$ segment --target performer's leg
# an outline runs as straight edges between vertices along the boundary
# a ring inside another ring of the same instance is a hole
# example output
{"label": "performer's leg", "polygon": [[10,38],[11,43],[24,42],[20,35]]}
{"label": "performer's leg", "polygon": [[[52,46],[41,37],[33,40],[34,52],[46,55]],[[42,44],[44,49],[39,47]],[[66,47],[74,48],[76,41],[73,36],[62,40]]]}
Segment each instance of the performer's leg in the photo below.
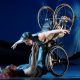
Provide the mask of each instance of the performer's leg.
{"label": "performer's leg", "polygon": [[43,62],[42,64],[43,60],[43,50],[41,46],[39,49],[38,58],[37,65],[42,68],[43,68]]}
{"label": "performer's leg", "polygon": [[37,64],[40,75],[39,73],[39,77],[40,76],[46,73],[47,73],[47,69],[45,65],[45,60],[46,54],[44,52],[42,47],[39,48],[38,59]]}

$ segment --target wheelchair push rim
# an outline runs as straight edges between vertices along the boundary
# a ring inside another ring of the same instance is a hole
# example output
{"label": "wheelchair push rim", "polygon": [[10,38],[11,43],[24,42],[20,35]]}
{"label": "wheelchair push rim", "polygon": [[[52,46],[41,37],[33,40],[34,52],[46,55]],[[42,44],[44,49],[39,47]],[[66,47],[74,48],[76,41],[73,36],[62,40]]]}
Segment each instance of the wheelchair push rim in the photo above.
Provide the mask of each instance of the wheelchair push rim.
{"label": "wheelchair push rim", "polygon": [[[61,21],[60,25],[61,23],[60,27],[60,28],[65,29],[67,29],[71,31],[72,25],[73,27],[74,19],[74,14],[73,10],[71,6],[65,3],[62,4],[58,5],[60,6],[57,6],[54,12],[54,20],[56,21],[53,22],[56,29],[56,25],[55,22],[59,23],[59,21]],[[63,22],[65,17],[67,20],[67,22],[66,23],[64,21],[62,24],[62,20]],[[64,26],[61,26],[63,23],[65,23],[65,24]],[[64,17],[64,18],[63,19],[63,17]]]}
{"label": "wheelchair push rim", "polygon": [[49,22],[49,25],[51,25],[53,21],[53,17],[54,11],[50,6],[44,6],[40,8],[38,12],[37,17],[38,24],[42,31],[42,29],[44,29],[48,28],[51,29],[52,27],[53,26],[48,26],[44,24],[47,22]]}
{"label": "wheelchair push rim", "polygon": [[54,46],[54,48],[53,46],[47,54],[46,57],[45,64],[48,70],[51,71],[52,74],[59,77],[65,75],[63,74],[67,71],[69,64],[69,60],[67,54],[63,48],[59,46]]}

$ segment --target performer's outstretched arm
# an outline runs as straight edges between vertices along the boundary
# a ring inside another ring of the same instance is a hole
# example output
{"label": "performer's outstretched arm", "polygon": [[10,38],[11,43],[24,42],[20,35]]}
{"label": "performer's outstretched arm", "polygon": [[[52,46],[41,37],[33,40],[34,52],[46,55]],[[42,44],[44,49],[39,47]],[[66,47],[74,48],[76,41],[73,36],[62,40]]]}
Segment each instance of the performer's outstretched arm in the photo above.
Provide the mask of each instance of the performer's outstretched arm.
{"label": "performer's outstretched arm", "polygon": [[59,33],[67,34],[68,33],[69,35],[70,31],[69,30],[61,29],[55,29],[57,30],[52,30],[39,33],[38,37],[39,35],[39,38],[40,42],[41,41],[45,38],[49,37],[50,34],[61,34]]}
{"label": "performer's outstretched arm", "polygon": [[64,33],[64,34],[68,33],[69,35],[69,31],[68,30],[60,29],[56,29],[58,30],[53,30],[42,33],[46,36],[44,37],[46,37],[50,35],[51,34],[55,34]]}
{"label": "performer's outstretched arm", "polygon": [[21,39],[19,40],[12,45],[11,48],[15,49],[17,46],[19,44],[25,42]]}

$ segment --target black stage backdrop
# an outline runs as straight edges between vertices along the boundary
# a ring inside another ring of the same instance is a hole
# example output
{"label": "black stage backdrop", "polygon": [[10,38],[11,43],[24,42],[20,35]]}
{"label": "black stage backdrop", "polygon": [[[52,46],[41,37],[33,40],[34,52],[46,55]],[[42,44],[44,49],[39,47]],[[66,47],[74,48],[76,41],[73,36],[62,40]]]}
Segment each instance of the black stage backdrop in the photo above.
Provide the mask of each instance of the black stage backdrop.
{"label": "black stage backdrop", "polygon": [[[45,5],[49,6],[53,8],[54,11],[55,9],[59,4],[66,3],[70,5],[73,9],[75,15],[75,19],[74,24],[70,33],[70,35],[65,36],[62,40],[63,45],[64,43],[64,48],[67,52],[71,63],[69,64],[76,65],[78,64],[78,66],[71,66],[69,69],[68,73],[63,76],[63,78],[76,78],[80,77],[80,66],[79,68],[80,62],[80,1],[78,0],[33,0],[35,1],[31,0],[0,0],[0,65],[6,65],[13,64],[18,65],[28,63],[29,57],[31,50],[30,52],[31,47],[29,46],[27,46],[24,44],[17,45],[19,46],[14,50],[11,49],[12,44],[14,44],[14,42],[18,40],[22,34],[24,32],[28,31],[32,33],[35,33],[41,30],[38,24],[37,19],[37,15],[38,11],[41,7]],[[47,75],[43,77],[46,77],[53,78],[53,75],[47,74]]]}

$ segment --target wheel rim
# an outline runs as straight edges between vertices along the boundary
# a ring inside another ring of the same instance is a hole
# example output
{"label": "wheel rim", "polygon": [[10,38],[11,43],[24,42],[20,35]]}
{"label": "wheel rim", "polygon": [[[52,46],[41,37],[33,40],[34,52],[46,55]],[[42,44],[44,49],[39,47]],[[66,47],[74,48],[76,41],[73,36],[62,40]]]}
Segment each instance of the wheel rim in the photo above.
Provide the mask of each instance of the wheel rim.
{"label": "wheel rim", "polygon": [[56,23],[55,22],[59,23],[60,19],[62,22],[62,19],[63,21],[62,16],[66,16],[67,17],[71,19],[68,19],[68,22],[64,24],[64,28],[63,25],[62,27],[63,23],[61,23],[60,27],[64,29],[72,30],[70,29],[72,28],[74,21],[74,14],[73,10],[70,5],[66,4],[61,4],[57,7],[56,8],[54,14],[54,19],[55,21],[53,23],[56,29]]}
{"label": "wheel rim", "polygon": [[[53,19],[54,10],[50,7],[48,6],[44,6],[40,8],[38,12],[37,18],[38,22],[40,28],[43,29],[45,28],[46,30],[46,28],[49,29],[47,28],[51,29],[51,26],[46,26],[45,22],[46,23],[48,20],[50,25],[51,23],[52,25]],[[51,22],[50,23],[50,21],[51,21]]]}
{"label": "wheel rim", "polygon": [[[53,75],[54,74],[56,76],[60,76],[65,75],[63,74],[67,71],[69,64],[69,62],[68,57],[65,51],[62,47],[58,46],[54,46],[56,47],[53,47],[47,55],[46,58],[46,65],[49,71],[50,69]],[[49,64],[49,55],[51,55],[52,61],[51,60],[52,64],[52,65]],[[55,52],[55,53],[54,54],[54,52]]]}

